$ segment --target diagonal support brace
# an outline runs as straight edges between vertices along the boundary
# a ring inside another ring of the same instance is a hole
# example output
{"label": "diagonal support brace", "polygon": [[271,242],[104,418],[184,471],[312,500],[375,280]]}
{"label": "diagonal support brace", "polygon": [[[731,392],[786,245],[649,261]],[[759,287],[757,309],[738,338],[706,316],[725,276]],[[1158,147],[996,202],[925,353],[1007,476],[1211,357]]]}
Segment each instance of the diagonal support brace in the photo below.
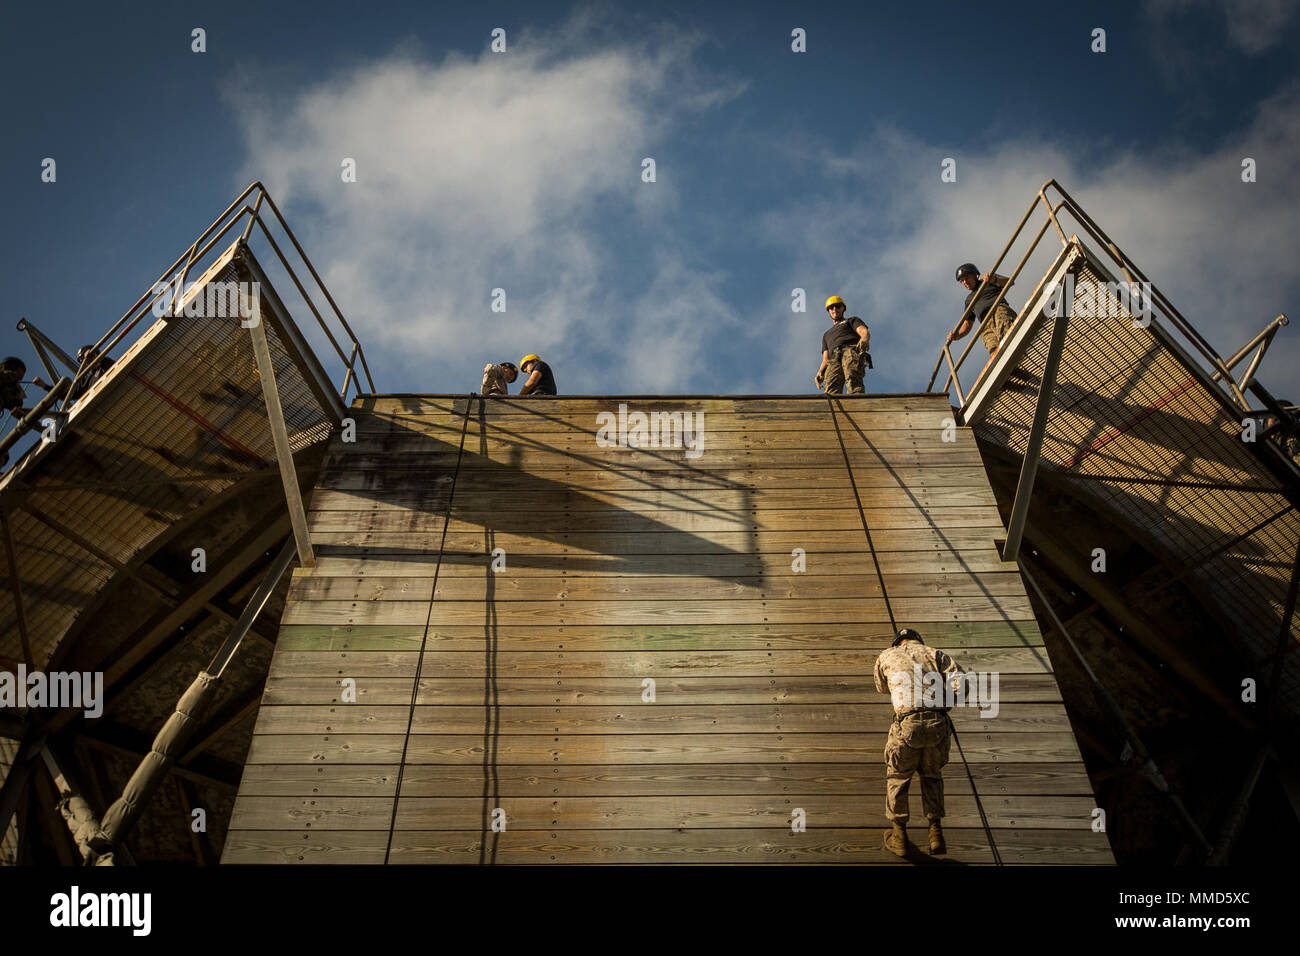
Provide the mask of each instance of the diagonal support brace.
{"label": "diagonal support brace", "polygon": [[300,565],[305,568],[314,566],[314,558],[302,496],[297,478],[271,359],[262,313],[261,293],[259,288],[251,297],[250,314],[247,320],[241,323],[249,328],[256,363],[258,368],[271,431],[298,553]]}
{"label": "diagonal support brace", "polygon": [[1037,398],[1034,418],[1027,442],[1008,527],[1008,533],[1002,556],[1004,561],[1015,561],[1022,541],[1035,481],[1054,388],[1064,346],[1073,296],[1073,273],[1068,273],[1065,280],[1060,309],[1054,321],[1052,337]]}

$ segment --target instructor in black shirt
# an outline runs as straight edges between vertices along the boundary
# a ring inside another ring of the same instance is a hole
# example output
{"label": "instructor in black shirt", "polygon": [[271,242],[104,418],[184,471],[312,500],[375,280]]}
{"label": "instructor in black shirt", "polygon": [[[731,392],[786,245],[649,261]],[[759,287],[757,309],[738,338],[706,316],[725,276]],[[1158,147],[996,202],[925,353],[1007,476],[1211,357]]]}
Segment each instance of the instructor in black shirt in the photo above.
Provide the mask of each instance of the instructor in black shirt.
{"label": "instructor in black shirt", "polygon": [[849,388],[849,394],[865,394],[864,377],[865,367],[870,360],[868,351],[870,335],[868,326],[857,316],[845,318],[846,305],[838,295],[827,298],[825,306],[832,319],[832,326],[823,334],[821,364],[814,381],[828,394],[841,394],[846,381]]}
{"label": "instructor in black shirt", "polygon": [[519,364],[521,371],[529,376],[519,391],[519,396],[536,395],[556,395],[557,391],[554,377],[550,366],[535,354],[525,355]]}

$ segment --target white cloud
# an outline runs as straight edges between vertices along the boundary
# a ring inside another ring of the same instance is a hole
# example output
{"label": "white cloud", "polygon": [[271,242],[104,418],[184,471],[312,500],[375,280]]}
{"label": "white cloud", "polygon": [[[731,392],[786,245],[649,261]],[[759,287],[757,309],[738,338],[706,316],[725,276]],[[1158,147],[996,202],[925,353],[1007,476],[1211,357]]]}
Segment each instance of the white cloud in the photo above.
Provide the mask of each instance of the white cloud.
{"label": "white cloud", "polygon": [[[769,293],[772,304],[788,296],[788,285],[809,285],[810,312],[802,328],[772,320],[767,327],[779,345],[768,360],[779,369],[782,356],[797,355],[800,365],[780,371],[771,389],[806,389],[823,324],[819,297],[838,291],[871,324],[879,389],[908,390],[924,388],[944,336],[959,315],[964,293],[953,280],[955,265],[971,259],[987,270],[1042,182],[1055,177],[1223,355],[1230,354],[1280,311],[1295,307],[1297,210],[1300,206],[1300,88],[1297,84],[1265,101],[1243,133],[1217,145],[1155,150],[1131,149],[1098,166],[1081,163],[1070,143],[1049,143],[1030,135],[977,152],[930,144],[892,129],[882,129],[842,154],[827,151],[822,161],[829,170],[815,189],[765,217],[764,239],[788,256],[790,282],[780,281]],[[1300,395],[1300,330],[1281,331],[1262,367],[1261,379],[1276,391]],[[1039,256],[1008,298],[1020,306],[1040,275],[1048,258]],[[958,159],[958,183],[940,183],[940,160],[947,155]],[[1260,181],[1250,184],[1241,182],[1241,159],[1256,158]],[[852,167],[845,184],[826,186]],[[1060,245],[1053,240],[1044,249],[1052,256]]]}
{"label": "white cloud", "polygon": [[[700,39],[666,29],[644,31],[638,41],[603,42],[604,25],[588,11],[551,33],[513,32],[507,54],[454,55],[434,64],[404,52],[362,66],[279,103],[263,97],[251,81],[229,91],[252,154],[245,175],[265,181],[301,234],[309,235],[308,250],[376,363],[399,369],[410,386],[439,392],[474,389],[483,363],[535,351],[554,361],[562,390],[623,390],[628,382],[671,388],[702,366],[698,314],[686,307],[686,290],[697,303],[711,299],[716,278],[691,263],[688,239],[673,233],[674,176],[661,165],[655,184],[641,182],[641,159],[658,153],[674,122],[740,95],[742,84],[702,75],[692,62]],[[654,225],[657,245],[638,260],[616,256],[603,245],[605,236]],[[506,289],[507,313],[489,311],[491,289]],[[346,157],[356,160],[357,182],[342,183],[339,164]]]}
{"label": "white cloud", "polygon": [[[476,388],[482,363],[537,351],[554,362],[563,392],[804,392],[812,390],[826,294],[840,293],[873,327],[874,390],[923,389],[943,337],[960,311],[963,293],[951,277],[956,264],[970,259],[987,269],[1039,185],[1057,177],[1222,353],[1231,353],[1298,292],[1291,250],[1300,200],[1300,88],[1291,87],[1260,105],[1253,121],[1228,141],[1153,150],[1138,144],[1098,165],[1079,160],[1082,143],[1048,142],[1029,133],[986,150],[924,141],[911,132],[881,127],[857,143],[825,142],[817,151],[779,130],[756,130],[788,186],[715,228],[707,228],[711,209],[683,208],[673,136],[700,111],[713,111],[741,93],[744,84],[700,73],[697,37],[652,31],[636,42],[604,39],[588,19],[550,35],[512,35],[511,52],[426,62],[404,53],[370,63],[279,103],[262,100],[254,87],[231,93],[254,156],[246,172],[271,186],[364,342],[383,389],[458,391]],[[1261,374],[1277,391],[1300,395],[1298,334],[1282,331]],[[1010,296],[1019,305],[1038,276],[1049,246]],[[958,184],[939,182],[939,162],[946,155],[958,160]],[[658,183],[641,183],[641,157],[660,156]],[[338,162],[347,155],[358,160],[358,183],[341,183]],[[488,296],[496,286],[507,289],[509,312],[490,313]],[[1259,183],[1239,181],[1243,156],[1258,160]],[[806,288],[809,312],[791,313],[790,289]],[[761,252],[778,264],[771,274],[752,264]]]}

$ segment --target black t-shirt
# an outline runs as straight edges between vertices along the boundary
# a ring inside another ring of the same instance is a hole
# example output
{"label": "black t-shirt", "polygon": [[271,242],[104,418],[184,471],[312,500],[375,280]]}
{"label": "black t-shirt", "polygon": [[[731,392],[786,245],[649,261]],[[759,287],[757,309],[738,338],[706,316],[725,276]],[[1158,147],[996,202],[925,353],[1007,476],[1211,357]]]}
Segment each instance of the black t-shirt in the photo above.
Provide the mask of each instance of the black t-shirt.
{"label": "black t-shirt", "polygon": [[557,391],[554,377],[550,367],[545,361],[537,360],[534,364],[534,371],[541,372],[541,378],[536,388],[530,394],[553,395],[557,395]]}
{"label": "black t-shirt", "polygon": [[108,371],[115,361],[106,355],[99,359],[83,379],[72,391],[68,397],[72,400],[76,400],[86,393],[93,384]]}
{"label": "black t-shirt", "polygon": [[822,350],[828,353],[833,353],[836,348],[857,345],[861,340],[856,330],[859,326],[866,327],[864,322],[858,317],[852,316],[837,322],[824,333],[822,341]]}
{"label": "black t-shirt", "polygon": [[[985,287],[970,314],[971,321],[976,325],[981,322],[1000,292],[1002,288],[994,286],[990,283]],[[964,306],[969,305],[978,290],[978,285],[975,290],[971,290],[967,295],[964,301]],[[1010,308],[1010,304],[1004,298],[1003,302]]]}
{"label": "black t-shirt", "polygon": [[0,410],[9,410],[16,418],[23,408],[25,401],[25,392],[21,385],[15,382],[5,382],[0,385]]}

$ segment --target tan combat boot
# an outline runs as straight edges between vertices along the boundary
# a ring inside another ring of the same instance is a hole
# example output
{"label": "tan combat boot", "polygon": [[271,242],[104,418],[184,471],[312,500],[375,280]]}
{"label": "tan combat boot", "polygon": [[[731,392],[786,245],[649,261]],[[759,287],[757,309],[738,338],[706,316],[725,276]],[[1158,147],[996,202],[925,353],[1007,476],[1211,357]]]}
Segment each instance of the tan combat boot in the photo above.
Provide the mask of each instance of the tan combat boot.
{"label": "tan combat boot", "polygon": [[932,820],[930,824],[929,833],[929,842],[931,853],[935,855],[946,854],[946,845],[941,826],[938,820]]}
{"label": "tan combat boot", "polygon": [[906,854],[906,848],[907,840],[904,826],[894,823],[891,831],[886,835],[885,842],[885,848],[899,857],[904,857]]}

